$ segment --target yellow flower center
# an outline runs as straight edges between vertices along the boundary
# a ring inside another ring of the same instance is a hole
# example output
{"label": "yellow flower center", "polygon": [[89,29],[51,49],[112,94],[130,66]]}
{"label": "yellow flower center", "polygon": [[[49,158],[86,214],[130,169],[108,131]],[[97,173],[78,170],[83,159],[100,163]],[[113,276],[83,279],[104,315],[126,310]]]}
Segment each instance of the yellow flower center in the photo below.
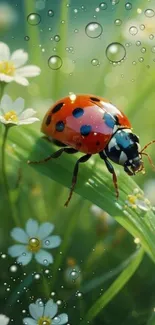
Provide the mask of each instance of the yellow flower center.
{"label": "yellow flower center", "polygon": [[13,76],[15,71],[15,67],[13,63],[8,61],[1,61],[0,64],[0,73],[2,73],[9,76]]}
{"label": "yellow flower center", "polygon": [[17,122],[18,120],[18,118],[16,112],[12,110],[13,111],[10,111],[4,114],[4,117],[6,121],[8,121]]}
{"label": "yellow flower center", "polygon": [[40,325],[51,325],[52,324],[52,320],[50,318],[46,317],[43,317],[39,318],[39,319],[37,324]]}
{"label": "yellow flower center", "polygon": [[135,195],[128,195],[128,201],[131,202],[129,203],[134,205],[136,203],[137,197]]}
{"label": "yellow flower center", "polygon": [[[41,247],[41,241],[37,238],[31,238],[29,239],[28,250],[35,253],[39,251]],[[43,323],[39,323],[39,325],[40,325]],[[46,324],[42,324],[44,325],[46,325]]]}

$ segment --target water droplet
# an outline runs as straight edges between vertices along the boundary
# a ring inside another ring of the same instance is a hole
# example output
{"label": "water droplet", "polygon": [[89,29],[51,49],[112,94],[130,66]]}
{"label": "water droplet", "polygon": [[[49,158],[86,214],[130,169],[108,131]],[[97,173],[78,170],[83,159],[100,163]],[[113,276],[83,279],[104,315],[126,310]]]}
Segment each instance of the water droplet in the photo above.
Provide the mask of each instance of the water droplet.
{"label": "water droplet", "polygon": [[49,261],[46,259],[44,259],[43,262],[43,264],[47,266],[48,264],[49,266]]}
{"label": "water droplet", "polygon": [[66,22],[63,20],[60,22],[63,24]]}
{"label": "water droplet", "polygon": [[74,32],[77,33],[80,31],[77,29],[75,29]]}
{"label": "water droplet", "polygon": [[154,35],[152,34],[150,34],[149,37],[150,40],[153,40],[154,39]]}
{"label": "water droplet", "polygon": [[47,29],[50,31],[53,29],[50,27]]}
{"label": "water droplet", "polygon": [[53,318],[55,324],[56,324],[60,323],[60,319],[61,320],[59,316],[57,316]]}
{"label": "water droplet", "polygon": [[58,305],[61,305],[62,303],[61,299],[60,301],[59,299],[57,302]]}
{"label": "water droplet", "polygon": [[144,53],[146,52],[146,48],[142,47],[144,48],[141,48],[141,52]]}
{"label": "water droplet", "polygon": [[100,8],[98,7],[94,10],[97,12],[101,11],[100,10]]}
{"label": "water droplet", "polygon": [[35,281],[36,280],[39,280],[41,277],[42,276],[38,273],[37,272],[34,276]]}
{"label": "water droplet", "polygon": [[133,36],[135,36],[138,32],[138,30],[136,26],[131,26],[129,29],[130,34]]}
{"label": "water droplet", "polygon": [[11,265],[9,269],[10,272],[14,273],[18,271],[18,266],[16,265]]}
{"label": "water droplet", "polygon": [[41,21],[41,16],[39,14],[35,13],[32,13],[27,16],[27,20],[29,24],[34,26],[39,24]]}
{"label": "water droplet", "polygon": [[24,39],[25,41],[29,41],[30,39],[30,37],[29,36],[25,36]]}
{"label": "water droplet", "polygon": [[5,259],[6,258],[6,254],[1,254],[1,258]]}
{"label": "water droplet", "polygon": [[122,23],[123,22],[119,19],[116,19],[114,23],[115,23],[116,26],[120,26]]}
{"label": "water droplet", "polygon": [[60,36],[59,35],[55,35],[54,38],[55,41],[58,42],[60,41]]}
{"label": "water droplet", "polygon": [[145,15],[146,16],[150,18],[152,18],[155,14],[154,10],[152,9],[146,9],[144,13]]}
{"label": "water droplet", "polygon": [[52,70],[56,70],[60,69],[63,63],[61,58],[59,56],[55,55],[51,56],[48,60],[48,64],[49,66]]}
{"label": "water droplet", "polygon": [[98,66],[99,64],[99,60],[94,58],[94,59],[91,60],[92,65],[94,66]]}
{"label": "water droplet", "polygon": [[137,64],[136,61],[133,61],[132,64],[135,65]]}
{"label": "water droplet", "polygon": [[153,46],[151,50],[154,54],[155,52],[155,46]]}
{"label": "water droplet", "polygon": [[55,296],[55,292],[53,292],[52,291],[51,296]]}
{"label": "water droplet", "polygon": [[46,273],[44,274],[49,274],[50,272],[49,268],[48,270],[47,268],[44,272]]}
{"label": "water droplet", "polygon": [[136,43],[137,46],[140,46],[141,44],[140,40],[139,42],[138,40]]}
{"label": "water droplet", "polygon": [[115,42],[110,44],[109,44],[107,48],[106,49],[106,55],[109,61],[116,63],[124,59],[126,55],[126,51],[125,47],[121,44],[117,42]]}
{"label": "water droplet", "polygon": [[99,8],[102,10],[106,10],[107,8],[107,4],[105,2],[101,2],[103,3],[100,3]]}
{"label": "water droplet", "polygon": [[113,6],[114,5],[115,5],[119,3],[119,0],[110,0]]}
{"label": "water droplet", "polygon": [[79,272],[78,272],[74,269],[73,269],[70,274],[70,275],[72,279],[72,280],[76,280],[79,276]]}
{"label": "water droplet", "polygon": [[78,13],[78,9],[74,9],[74,13]]}
{"label": "water droplet", "polygon": [[141,56],[139,59],[139,62],[143,62],[144,60],[143,56],[142,58]]}
{"label": "water droplet", "polygon": [[142,24],[139,26],[141,30],[144,30],[145,28],[145,26],[146,25]]}
{"label": "water droplet", "polygon": [[49,17],[53,17],[54,15],[54,11],[50,9],[49,11],[48,9],[48,15]]}
{"label": "water droplet", "polygon": [[86,25],[88,26],[85,27],[85,31],[88,37],[93,38],[97,38],[102,34],[103,30],[102,26],[98,23],[96,22],[92,22]]}
{"label": "water droplet", "polygon": [[129,2],[125,4],[126,11],[127,10],[131,10],[132,8],[132,4]]}

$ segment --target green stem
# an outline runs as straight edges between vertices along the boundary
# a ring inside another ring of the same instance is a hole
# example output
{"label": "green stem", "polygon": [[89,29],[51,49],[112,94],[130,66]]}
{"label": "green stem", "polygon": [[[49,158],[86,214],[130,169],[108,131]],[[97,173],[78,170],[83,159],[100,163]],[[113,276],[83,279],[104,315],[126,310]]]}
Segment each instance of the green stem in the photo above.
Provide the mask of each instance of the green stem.
{"label": "green stem", "polygon": [[10,201],[9,198],[9,187],[6,174],[5,165],[5,149],[7,137],[9,129],[9,127],[7,126],[5,126],[5,129],[3,137],[2,148],[2,175],[3,179],[6,192],[7,193],[8,201]]}
{"label": "green stem", "polygon": [[6,83],[5,82],[1,82],[0,85],[0,99],[1,99],[4,93],[4,89],[6,85]]}

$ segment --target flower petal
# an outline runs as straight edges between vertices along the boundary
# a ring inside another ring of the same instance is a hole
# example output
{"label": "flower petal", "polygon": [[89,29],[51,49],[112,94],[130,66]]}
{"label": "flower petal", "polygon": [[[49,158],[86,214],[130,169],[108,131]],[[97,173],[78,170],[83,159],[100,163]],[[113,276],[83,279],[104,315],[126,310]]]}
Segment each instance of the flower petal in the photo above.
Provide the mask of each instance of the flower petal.
{"label": "flower petal", "polygon": [[[45,306],[44,315],[46,317],[48,317],[53,318],[56,314],[58,310],[58,305],[56,303],[55,304],[51,298],[50,301],[49,299]],[[53,325],[53,320],[52,323]]]}
{"label": "flower petal", "polygon": [[29,237],[32,238],[30,237],[35,237],[37,236],[38,228],[39,228],[38,223],[36,220],[30,219],[29,219],[26,224],[26,231]]}
{"label": "flower petal", "polygon": [[29,311],[32,317],[36,320],[39,320],[37,319],[43,316],[44,308],[44,304],[40,304],[40,306],[38,302],[34,303],[33,303],[29,305]]}
{"label": "flower petal", "polygon": [[24,318],[23,321],[23,323],[26,325],[37,325],[37,322],[32,318],[26,317],[28,318]]}
{"label": "flower petal", "polygon": [[22,255],[22,254],[27,252],[26,245],[20,245],[16,244],[18,245],[12,245],[12,246],[8,248],[8,254],[13,257],[16,257]]}
{"label": "flower petal", "polygon": [[12,110],[12,103],[13,105],[11,97],[6,94],[4,95],[2,96],[4,97],[2,97],[0,106],[4,113],[8,112],[8,111]]}
{"label": "flower petal", "polygon": [[20,120],[18,123],[18,125],[22,125],[31,124],[37,121],[39,121],[39,119],[35,117],[32,117],[24,120]]}
{"label": "flower petal", "polygon": [[53,224],[48,222],[45,222],[41,224],[39,228],[38,235],[38,236],[41,240],[45,238],[53,231],[54,227],[54,226]]}
{"label": "flower petal", "polygon": [[17,258],[17,263],[24,265],[26,265],[31,261],[32,257],[32,253],[31,252],[27,252],[25,253],[24,253],[20,256]]}
{"label": "flower petal", "polygon": [[23,49],[19,49],[15,51],[14,51],[11,56],[11,60],[14,64],[16,68],[17,68],[23,65],[27,62],[28,58],[28,53],[26,53]]}
{"label": "flower petal", "polygon": [[13,228],[10,234],[11,234],[11,237],[15,240],[21,243],[23,243],[27,244],[29,239],[27,234],[26,233],[22,228],[16,227],[17,228]]}
{"label": "flower petal", "polygon": [[0,61],[8,61],[10,56],[10,50],[7,44],[6,44],[2,42],[0,42]]}
{"label": "flower petal", "polygon": [[8,124],[8,120],[7,122],[3,116],[0,116],[0,122],[4,124]]}
{"label": "flower petal", "polygon": [[60,236],[50,236],[46,238],[43,240],[43,248],[49,249],[54,248],[59,246],[61,242],[61,240]]}
{"label": "flower petal", "polygon": [[0,324],[3,325],[7,325],[9,322],[9,318],[6,316],[2,314],[0,314]]}
{"label": "flower petal", "polygon": [[12,109],[13,110],[18,114],[20,114],[24,109],[24,102],[25,102],[23,98],[20,97],[18,98],[13,102]]}
{"label": "flower petal", "polygon": [[41,71],[41,69],[37,66],[33,65],[29,65],[18,69],[17,72],[17,73],[19,76],[28,77],[34,77],[40,75]]}
{"label": "flower petal", "polygon": [[37,262],[46,266],[50,265],[49,264],[53,263],[53,258],[51,254],[42,249],[40,249],[35,255],[35,260],[36,258]]}
{"label": "flower petal", "polygon": [[29,109],[24,110],[20,116],[20,120],[22,120],[32,117],[35,113],[36,115],[36,111],[31,108],[27,108]]}
{"label": "flower petal", "polygon": [[0,81],[4,81],[4,82],[8,83],[14,80],[14,77],[6,75],[7,74],[0,73]]}
{"label": "flower petal", "polygon": [[56,317],[54,318],[56,319],[52,319],[52,325],[59,325],[57,324],[61,325],[66,324],[68,321],[68,315],[66,314],[61,314]]}
{"label": "flower petal", "polygon": [[68,321],[68,315],[64,313],[61,314],[56,317],[54,317],[56,318],[52,320],[52,325],[59,325],[57,324],[61,325],[66,324]]}
{"label": "flower petal", "polygon": [[14,77],[14,81],[18,83],[19,84],[20,84],[24,86],[28,86],[29,84],[28,80],[26,78],[16,75]]}

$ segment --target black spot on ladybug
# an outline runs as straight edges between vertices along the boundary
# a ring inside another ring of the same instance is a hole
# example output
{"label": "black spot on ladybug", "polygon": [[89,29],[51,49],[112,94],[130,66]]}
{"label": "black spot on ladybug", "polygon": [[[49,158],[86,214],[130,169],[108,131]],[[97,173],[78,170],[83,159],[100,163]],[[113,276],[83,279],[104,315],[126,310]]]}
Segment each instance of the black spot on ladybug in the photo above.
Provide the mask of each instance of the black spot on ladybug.
{"label": "black spot on ladybug", "polygon": [[92,129],[91,125],[83,125],[82,127],[81,125],[80,132],[82,136],[87,136],[91,133]]}
{"label": "black spot on ladybug", "polygon": [[56,131],[61,132],[64,130],[65,126],[65,125],[63,121],[58,121],[56,124]]}
{"label": "black spot on ladybug", "polygon": [[100,144],[99,140],[98,142],[97,140],[96,145],[99,146]]}
{"label": "black spot on ladybug", "polygon": [[84,109],[79,107],[78,107],[74,109],[72,113],[72,115],[76,118],[77,118],[81,117],[84,113]]}
{"label": "black spot on ladybug", "polygon": [[120,124],[118,119],[117,115],[114,115],[114,117],[116,121],[116,125],[119,125]]}
{"label": "black spot on ladybug", "polygon": [[51,118],[52,119],[51,115],[48,115],[48,116],[45,123],[46,123],[47,127],[51,122]]}
{"label": "black spot on ladybug", "polygon": [[57,104],[53,109],[52,112],[53,114],[57,112],[61,109],[64,104],[65,103],[61,103]]}
{"label": "black spot on ladybug", "polygon": [[99,99],[95,97],[91,97],[89,98],[93,101],[100,102],[100,99]]}

